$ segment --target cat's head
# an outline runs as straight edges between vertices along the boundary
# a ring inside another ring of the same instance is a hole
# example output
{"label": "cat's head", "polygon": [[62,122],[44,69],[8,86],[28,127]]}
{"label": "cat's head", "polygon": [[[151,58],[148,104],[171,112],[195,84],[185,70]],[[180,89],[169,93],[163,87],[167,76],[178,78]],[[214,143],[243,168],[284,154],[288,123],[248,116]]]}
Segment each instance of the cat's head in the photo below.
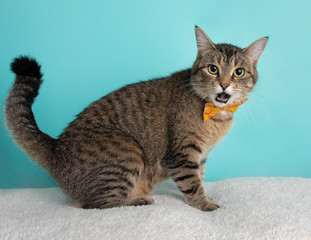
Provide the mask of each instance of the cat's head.
{"label": "cat's head", "polygon": [[195,29],[198,52],[197,58],[193,66],[191,83],[196,93],[203,99],[219,107],[223,107],[228,104],[239,102],[245,99],[254,87],[257,80],[257,73],[256,66],[259,58],[266,45],[268,38],[266,37],[259,39],[246,48],[242,49],[232,45],[226,44],[214,44],[208,37],[201,28],[197,27]]}

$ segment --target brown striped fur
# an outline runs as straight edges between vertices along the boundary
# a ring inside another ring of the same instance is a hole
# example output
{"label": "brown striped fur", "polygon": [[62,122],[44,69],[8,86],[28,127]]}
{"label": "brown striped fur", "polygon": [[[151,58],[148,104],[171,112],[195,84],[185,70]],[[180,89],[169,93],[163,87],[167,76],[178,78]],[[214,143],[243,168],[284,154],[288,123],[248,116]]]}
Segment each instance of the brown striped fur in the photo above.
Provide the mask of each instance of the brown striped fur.
{"label": "brown striped fur", "polygon": [[[31,108],[41,83],[40,67],[35,60],[24,57],[17,58],[12,64],[12,70],[18,75],[7,99],[5,111],[8,125],[19,145],[30,155],[46,168],[58,183],[77,204],[85,208],[106,208],[127,205],[136,205],[153,204],[153,199],[148,195],[156,183],[168,177],[172,177],[190,205],[204,211],[213,210],[219,207],[206,197],[202,184],[204,173],[204,165],[207,155],[232,126],[233,112],[222,111],[207,121],[203,121],[202,114],[205,102],[212,102],[217,105],[215,98],[220,84],[225,82],[231,86],[232,102],[238,101],[246,97],[254,86],[257,80],[256,63],[268,39],[261,38],[244,50],[228,44],[214,45],[200,28],[195,27],[198,49],[198,56],[192,68],[175,73],[170,76],[129,85],[113,92],[93,103],[83,111],[69,125],[58,139],[54,139],[40,131],[35,121]],[[246,73],[242,79],[235,79],[231,72],[238,67],[243,67]],[[210,64],[216,65],[220,71],[218,75],[212,75],[207,71]]]}

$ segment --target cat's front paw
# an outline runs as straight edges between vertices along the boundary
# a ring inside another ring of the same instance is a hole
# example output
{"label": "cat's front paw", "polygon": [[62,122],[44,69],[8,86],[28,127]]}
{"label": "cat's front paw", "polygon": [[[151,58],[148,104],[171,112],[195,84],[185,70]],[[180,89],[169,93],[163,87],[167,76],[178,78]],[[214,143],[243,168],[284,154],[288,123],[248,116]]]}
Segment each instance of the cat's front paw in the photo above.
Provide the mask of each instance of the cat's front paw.
{"label": "cat's front paw", "polygon": [[199,205],[192,205],[196,208],[203,211],[213,211],[219,208],[219,205],[211,201],[207,201]]}
{"label": "cat's front paw", "polygon": [[203,206],[204,207],[200,210],[205,211],[213,211],[219,208],[219,205],[211,201],[209,202]]}

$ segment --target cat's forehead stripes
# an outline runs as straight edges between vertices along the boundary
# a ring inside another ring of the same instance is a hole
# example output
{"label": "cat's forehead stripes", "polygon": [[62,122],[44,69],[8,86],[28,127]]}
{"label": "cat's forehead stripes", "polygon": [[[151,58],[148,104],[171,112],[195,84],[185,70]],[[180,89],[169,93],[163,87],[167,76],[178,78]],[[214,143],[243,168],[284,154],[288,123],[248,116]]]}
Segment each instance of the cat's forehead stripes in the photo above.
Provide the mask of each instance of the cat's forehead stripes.
{"label": "cat's forehead stripes", "polygon": [[203,61],[207,63],[208,64],[217,64],[221,66],[229,65],[229,66],[233,67],[239,65],[246,63],[245,62],[242,52],[242,49],[239,48],[228,44],[216,44],[216,49],[206,52],[205,57],[204,55]]}
{"label": "cat's forehead stripes", "polygon": [[216,48],[221,54],[222,59],[225,63],[229,64],[236,60],[237,56],[237,54],[241,49],[238,48],[228,44],[218,44],[217,43]]}
{"label": "cat's forehead stripes", "polygon": [[239,67],[247,68],[251,68],[249,61],[246,56],[244,56],[242,49],[239,48],[229,44],[216,44],[216,49],[211,51],[207,52],[203,59],[204,62],[203,65],[210,64],[215,64],[222,67],[236,68]]}
{"label": "cat's forehead stripes", "polygon": [[248,67],[248,61],[244,55],[242,51],[243,50],[239,48],[228,44],[219,44],[217,45],[216,45],[218,52],[219,50],[221,62],[218,62],[222,65],[228,65],[233,68],[238,67]]}

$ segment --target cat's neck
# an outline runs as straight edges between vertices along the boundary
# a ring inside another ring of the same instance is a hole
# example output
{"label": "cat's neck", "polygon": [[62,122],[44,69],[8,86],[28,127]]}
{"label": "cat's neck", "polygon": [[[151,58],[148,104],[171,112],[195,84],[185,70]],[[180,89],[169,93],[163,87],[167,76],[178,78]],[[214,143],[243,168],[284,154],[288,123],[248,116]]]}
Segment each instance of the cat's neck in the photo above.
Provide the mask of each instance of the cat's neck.
{"label": "cat's neck", "polygon": [[234,116],[233,112],[232,112],[228,110],[222,110],[224,111],[219,111],[216,115],[211,118],[212,120],[217,121],[226,121],[233,120],[233,114]]}

